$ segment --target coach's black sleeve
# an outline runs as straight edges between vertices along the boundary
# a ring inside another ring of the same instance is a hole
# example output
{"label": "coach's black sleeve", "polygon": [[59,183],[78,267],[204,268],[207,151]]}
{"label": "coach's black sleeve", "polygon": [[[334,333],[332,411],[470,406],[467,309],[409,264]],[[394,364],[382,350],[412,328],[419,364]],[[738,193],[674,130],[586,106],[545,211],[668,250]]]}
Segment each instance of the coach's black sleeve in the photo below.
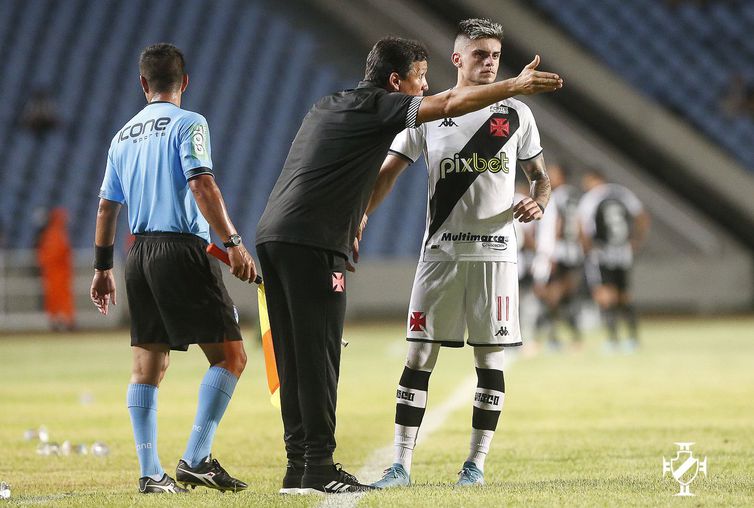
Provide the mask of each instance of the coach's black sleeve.
{"label": "coach's black sleeve", "polygon": [[417,97],[395,92],[396,93],[387,93],[381,97],[378,108],[384,126],[398,132],[406,128],[415,128],[417,125],[416,121],[419,107],[423,97]]}

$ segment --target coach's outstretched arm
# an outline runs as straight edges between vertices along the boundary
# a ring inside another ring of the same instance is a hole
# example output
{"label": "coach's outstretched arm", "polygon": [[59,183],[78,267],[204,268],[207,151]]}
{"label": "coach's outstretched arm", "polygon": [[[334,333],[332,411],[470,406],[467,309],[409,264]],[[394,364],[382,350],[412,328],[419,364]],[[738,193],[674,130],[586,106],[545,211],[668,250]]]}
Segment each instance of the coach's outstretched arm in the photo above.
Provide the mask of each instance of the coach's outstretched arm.
{"label": "coach's outstretched arm", "polygon": [[96,222],[95,239],[95,271],[90,291],[90,297],[93,303],[103,315],[108,315],[110,301],[116,306],[116,286],[112,270],[113,262],[113,251],[117,220],[121,207],[120,203],[101,198],[99,202]]}
{"label": "coach's outstretched arm", "polygon": [[[227,212],[221,192],[212,176],[208,174],[202,174],[190,179],[188,182],[197,204],[202,214],[219,237],[225,241],[237,232]],[[243,244],[228,248],[228,253],[230,261],[230,269],[233,275],[244,281],[254,282],[257,274],[254,262]]]}
{"label": "coach's outstretched arm", "polygon": [[436,95],[425,97],[422,101],[417,114],[417,124],[450,117],[457,117],[480,109],[505,99],[518,95],[529,95],[546,92],[553,92],[563,87],[563,79],[557,74],[536,70],[541,58],[537,55],[521,72],[517,77],[494,83],[481,85],[458,87]]}

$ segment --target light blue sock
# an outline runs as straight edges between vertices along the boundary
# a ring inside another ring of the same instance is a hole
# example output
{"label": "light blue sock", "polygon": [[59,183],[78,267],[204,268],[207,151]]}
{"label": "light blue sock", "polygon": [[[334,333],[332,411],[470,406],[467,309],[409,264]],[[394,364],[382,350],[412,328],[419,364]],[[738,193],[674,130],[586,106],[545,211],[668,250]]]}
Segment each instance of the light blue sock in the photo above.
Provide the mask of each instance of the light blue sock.
{"label": "light blue sock", "polygon": [[214,366],[209,368],[202,381],[199,391],[197,414],[195,420],[183,458],[192,468],[210,454],[215,432],[231,398],[238,380],[229,370]]}
{"label": "light blue sock", "polygon": [[157,400],[158,390],[156,386],[147,384],[129,384],[127,392],[127,404],[132,424],[136,446],[136,450],[140,466],[141,477],[149,476],[156,480],[161,479],[164,473],[160,463],[157,451]]}

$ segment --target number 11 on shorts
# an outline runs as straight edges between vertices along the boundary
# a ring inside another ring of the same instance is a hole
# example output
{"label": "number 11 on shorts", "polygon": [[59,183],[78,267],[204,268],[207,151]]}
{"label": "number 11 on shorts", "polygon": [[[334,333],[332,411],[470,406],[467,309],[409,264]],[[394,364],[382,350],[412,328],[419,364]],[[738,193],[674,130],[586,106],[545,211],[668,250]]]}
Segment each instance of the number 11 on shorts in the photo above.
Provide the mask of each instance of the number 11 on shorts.
{"label": "number 11 on shorts", "polygon": [[[502,322],[503,306],[503,296],[497,296],[497,320]],[[509,321],[509,296],[505,296],[504,300],[505,318],[506,321]]]}

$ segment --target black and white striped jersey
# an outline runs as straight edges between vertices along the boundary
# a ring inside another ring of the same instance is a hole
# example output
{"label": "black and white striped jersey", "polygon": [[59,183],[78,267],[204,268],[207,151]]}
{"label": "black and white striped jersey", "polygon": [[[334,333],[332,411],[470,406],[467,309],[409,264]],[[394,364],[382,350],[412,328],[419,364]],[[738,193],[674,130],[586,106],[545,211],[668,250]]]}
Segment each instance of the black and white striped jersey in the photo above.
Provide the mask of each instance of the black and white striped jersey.
{"label": "black and white striped jersey", "polygon": [[428,171],[428,191],[427,220],[421,259],[425,261],[476,261],[483,260],[517,262],[517,242],[513,227],[514,180],[517,160],[532,159],[541,153],[540,137],[532,114],[528,106],[515,99],[508,99],[463,116],[425,123],[417,128],[404,130],[395,139],[390,149],[392,154],[404,157],[413,163],[424,153]]}
{"label": "black and white striped jersey", "polygon": [[579,205],[579,214],[584,234],[592,241],[595,259],[599,264],[614,268],[629,268],[633,261],[633,253],[630,243],[635,219],[643,210],[642,204],[632,191],[623,186],[616,184],[602,184],[592,189],[583,196]]}
{"label": "black and white striped jersey", "polygon": [[536,235],[537,255],[545,257],[549,261],[553,261],[571,266],[578,265],[584,258],[579,236],[579,217],[578,210],[580,194],[576,188],[570,185],[561,185],[552,191],[550,201],[541,221],[537,224]]}

